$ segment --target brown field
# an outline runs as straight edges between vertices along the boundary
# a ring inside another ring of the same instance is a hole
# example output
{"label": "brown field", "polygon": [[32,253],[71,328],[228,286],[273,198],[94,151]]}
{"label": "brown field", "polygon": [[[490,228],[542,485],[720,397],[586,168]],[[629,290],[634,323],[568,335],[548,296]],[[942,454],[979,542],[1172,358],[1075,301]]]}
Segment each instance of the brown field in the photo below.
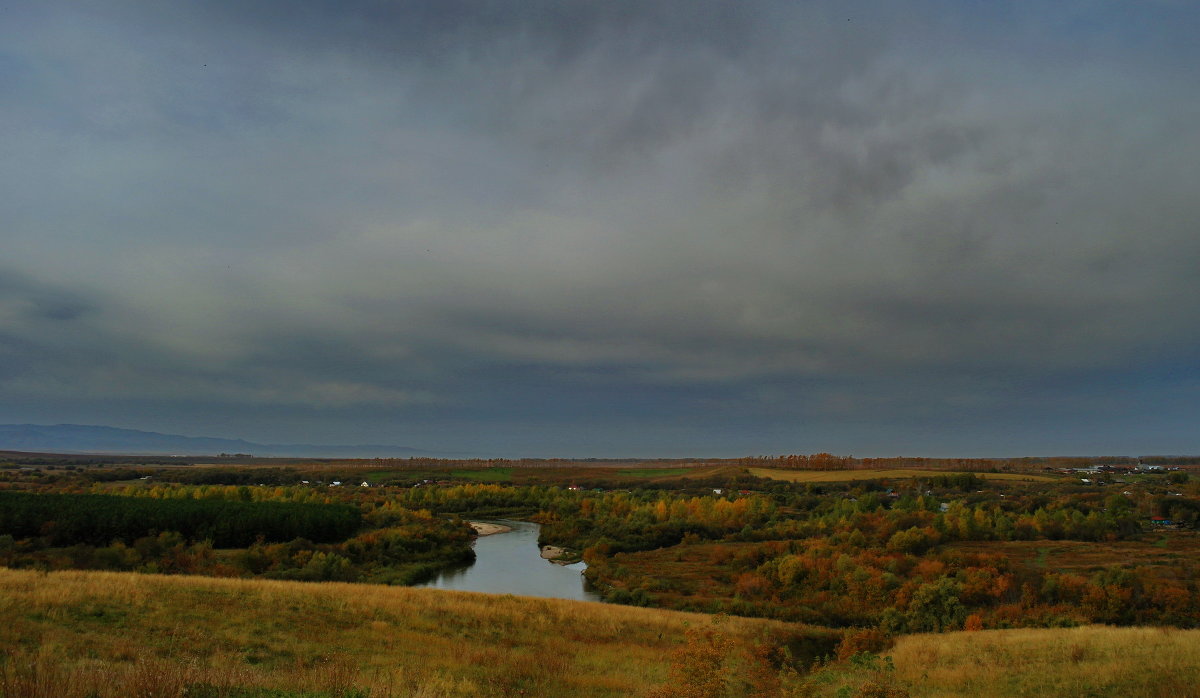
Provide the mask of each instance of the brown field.
{"label": "brown field", "polygon": [[748,468],[749,472],[755,476],[792,482],[840,482],[881,479],[910,479],[963,474],[972,474],[987,480],[996,480],[1010,482],[1060,482],[1062,478],[1021,473],[1003,473],[979,472],[967,473],[945,470],[889,469],[840,470],[788,470],[765,468]]}
{"label": "brown field", "polygon": [[1057,571],[1087,572],[1113,566],[1157,567],[1166,572],[1176,568],[1181,560],[1192,561],[1200,559],[1200,535],[1189,531],[1164,531],[1150,534],[1143,541],[1115,541],[1100,543],[1061,540],[965,542],[949,543],[946,548],[976,553],[1001,553],[1017,564]]}
{"label": "brown field", "polygon": [[649,583],[652,591],[665,606],[668,598],[675,602],[685,602],[693,604],[690,608],[704,609],[709,601],[730,599],[734,594],[734,573],[724,570],[726,562],[757,546],[753,543],[720,542],[677,546],[655,550],[616,554],[612,561],[631,572],[629,579]]}
{"label": "brown field", "polygon": [[682,478],[698,479],[719,475],[735,475],[743,470],[733,466],[715,466],[704,463],[693,463],[664,465],[658,464],[634,463],[621,466],[608,465],[601,467],[584,465],[565,467],[528,468],[520,467],[513,468],[513,483],[521,485],[565,485],[588,480],[621,482],[631,485],[676,481]]}

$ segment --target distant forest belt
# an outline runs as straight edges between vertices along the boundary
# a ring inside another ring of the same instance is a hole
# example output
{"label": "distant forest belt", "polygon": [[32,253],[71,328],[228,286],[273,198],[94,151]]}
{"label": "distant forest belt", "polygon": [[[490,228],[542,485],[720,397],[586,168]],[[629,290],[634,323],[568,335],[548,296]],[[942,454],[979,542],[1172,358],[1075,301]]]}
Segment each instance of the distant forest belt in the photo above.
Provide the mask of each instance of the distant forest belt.
{"label": "distant forest belt", "polygon": [[966,472],[954,471],[894,469],[852,470],[785,470],[765,468],[749,468],[750,473],[755,476],[792,482],[839,482],[882,479],[909,479],[968,474],[990,480],[1041,482],[1054,482],[1061,478],[1019,473]]}
{"label": "distant forest belt", "polygon": [[361,524],[361,513],[354,507],[342,504],[317,504],[282,502],[247,502],[219,500],[165,499],[87,494],[39,494],[16,492],[0,492],[0,534],[12,534],[16,539],[44,536],[54,545],[90,544],[106,545],[115,540],[128,540],[172,530],[193,541],[209,540],[217,547],[248,547],[260,537],[272,542],[288,541],[300,537],[316,542],[338,542],[352,535]]}

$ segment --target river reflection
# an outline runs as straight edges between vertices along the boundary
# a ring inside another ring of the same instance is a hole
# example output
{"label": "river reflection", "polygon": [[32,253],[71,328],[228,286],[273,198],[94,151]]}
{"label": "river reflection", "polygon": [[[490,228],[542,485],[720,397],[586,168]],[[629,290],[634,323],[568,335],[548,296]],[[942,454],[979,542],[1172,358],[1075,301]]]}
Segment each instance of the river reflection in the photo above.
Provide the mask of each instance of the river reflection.
{"label": "river reflection", "polygon": [[418,586],[443,589],[578,600],[600,601],[599,595],[587,589],[581,573],[587,566],[582,562],[569,565],[553,564],[541,558],[537,542],[540,526],[529,522],[506,520],[492,520],[488,522],[512,527],[511,532],[479,537],[475,543],[476,562],[461,567],[447,569],[431,581]]}

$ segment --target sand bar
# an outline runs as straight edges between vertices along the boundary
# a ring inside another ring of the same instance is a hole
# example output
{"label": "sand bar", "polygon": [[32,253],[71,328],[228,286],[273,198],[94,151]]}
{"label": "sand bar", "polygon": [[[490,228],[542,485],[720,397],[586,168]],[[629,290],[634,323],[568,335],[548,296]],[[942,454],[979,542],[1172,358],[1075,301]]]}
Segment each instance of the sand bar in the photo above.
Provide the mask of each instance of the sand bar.
{"label": "sand bar", "polygon": [[566,550],[560,547],[548,545],[541,547],[541,557],[548,560],[556,560],[566,555]]}
{"label": "sand bar", "polygon": [[475,531],[478,536],[485,536],[495,534],[504,533],[512,531],[511,527],[499,524],[482,522],[473,522],[468,522]]}

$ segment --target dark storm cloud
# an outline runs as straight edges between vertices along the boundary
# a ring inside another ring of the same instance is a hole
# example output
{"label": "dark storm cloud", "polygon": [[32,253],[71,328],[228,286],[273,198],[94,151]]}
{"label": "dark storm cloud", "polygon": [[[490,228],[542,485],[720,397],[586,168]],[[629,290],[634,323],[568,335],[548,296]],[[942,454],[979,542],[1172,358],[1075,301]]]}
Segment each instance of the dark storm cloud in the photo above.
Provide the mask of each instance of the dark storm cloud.
{"label": "dark storm cloud", "polygon": [[[1200,342],[1200,203],[1196,198],[1200,93],[1186,68],[1198,57],[1185,32],[1196,11],[1184,5],[1057,4],[1052,8],[988,8],[949,3],[501,2],[213,3],[191,5],[115,3],[83,7],[17,6],[0,29],[1,214],[7,275],[0,275],[1,334],[10,369],[0,378],[12,412],[77,401],[119,401],[131,427],[151,409],[173,423],[228,425],[210,415],[259,406],[257,440],[285,440],[319,422],[330,440],[379,440],[379,431],[418,423],[432,439],[471,431],[480,447],[529,448],[535,423],[559,430],[557,446],[667,449],[726,423],[729,448],[804,448],[814,432],[834,434],[822,447],[848,449],[867,433],[886,433],[898,443],[951,444],[933,435],[945,420],[1010,418],[1035,395],[1044,422],[1077,429],[1079,411],[1118,421],[1097,406],[1096,385],[1133,395],[1127,376],[1188,363]],[[663,437],[631,436],[622,412]],[[1023,425],[1033,446],[1046,427]]]}

